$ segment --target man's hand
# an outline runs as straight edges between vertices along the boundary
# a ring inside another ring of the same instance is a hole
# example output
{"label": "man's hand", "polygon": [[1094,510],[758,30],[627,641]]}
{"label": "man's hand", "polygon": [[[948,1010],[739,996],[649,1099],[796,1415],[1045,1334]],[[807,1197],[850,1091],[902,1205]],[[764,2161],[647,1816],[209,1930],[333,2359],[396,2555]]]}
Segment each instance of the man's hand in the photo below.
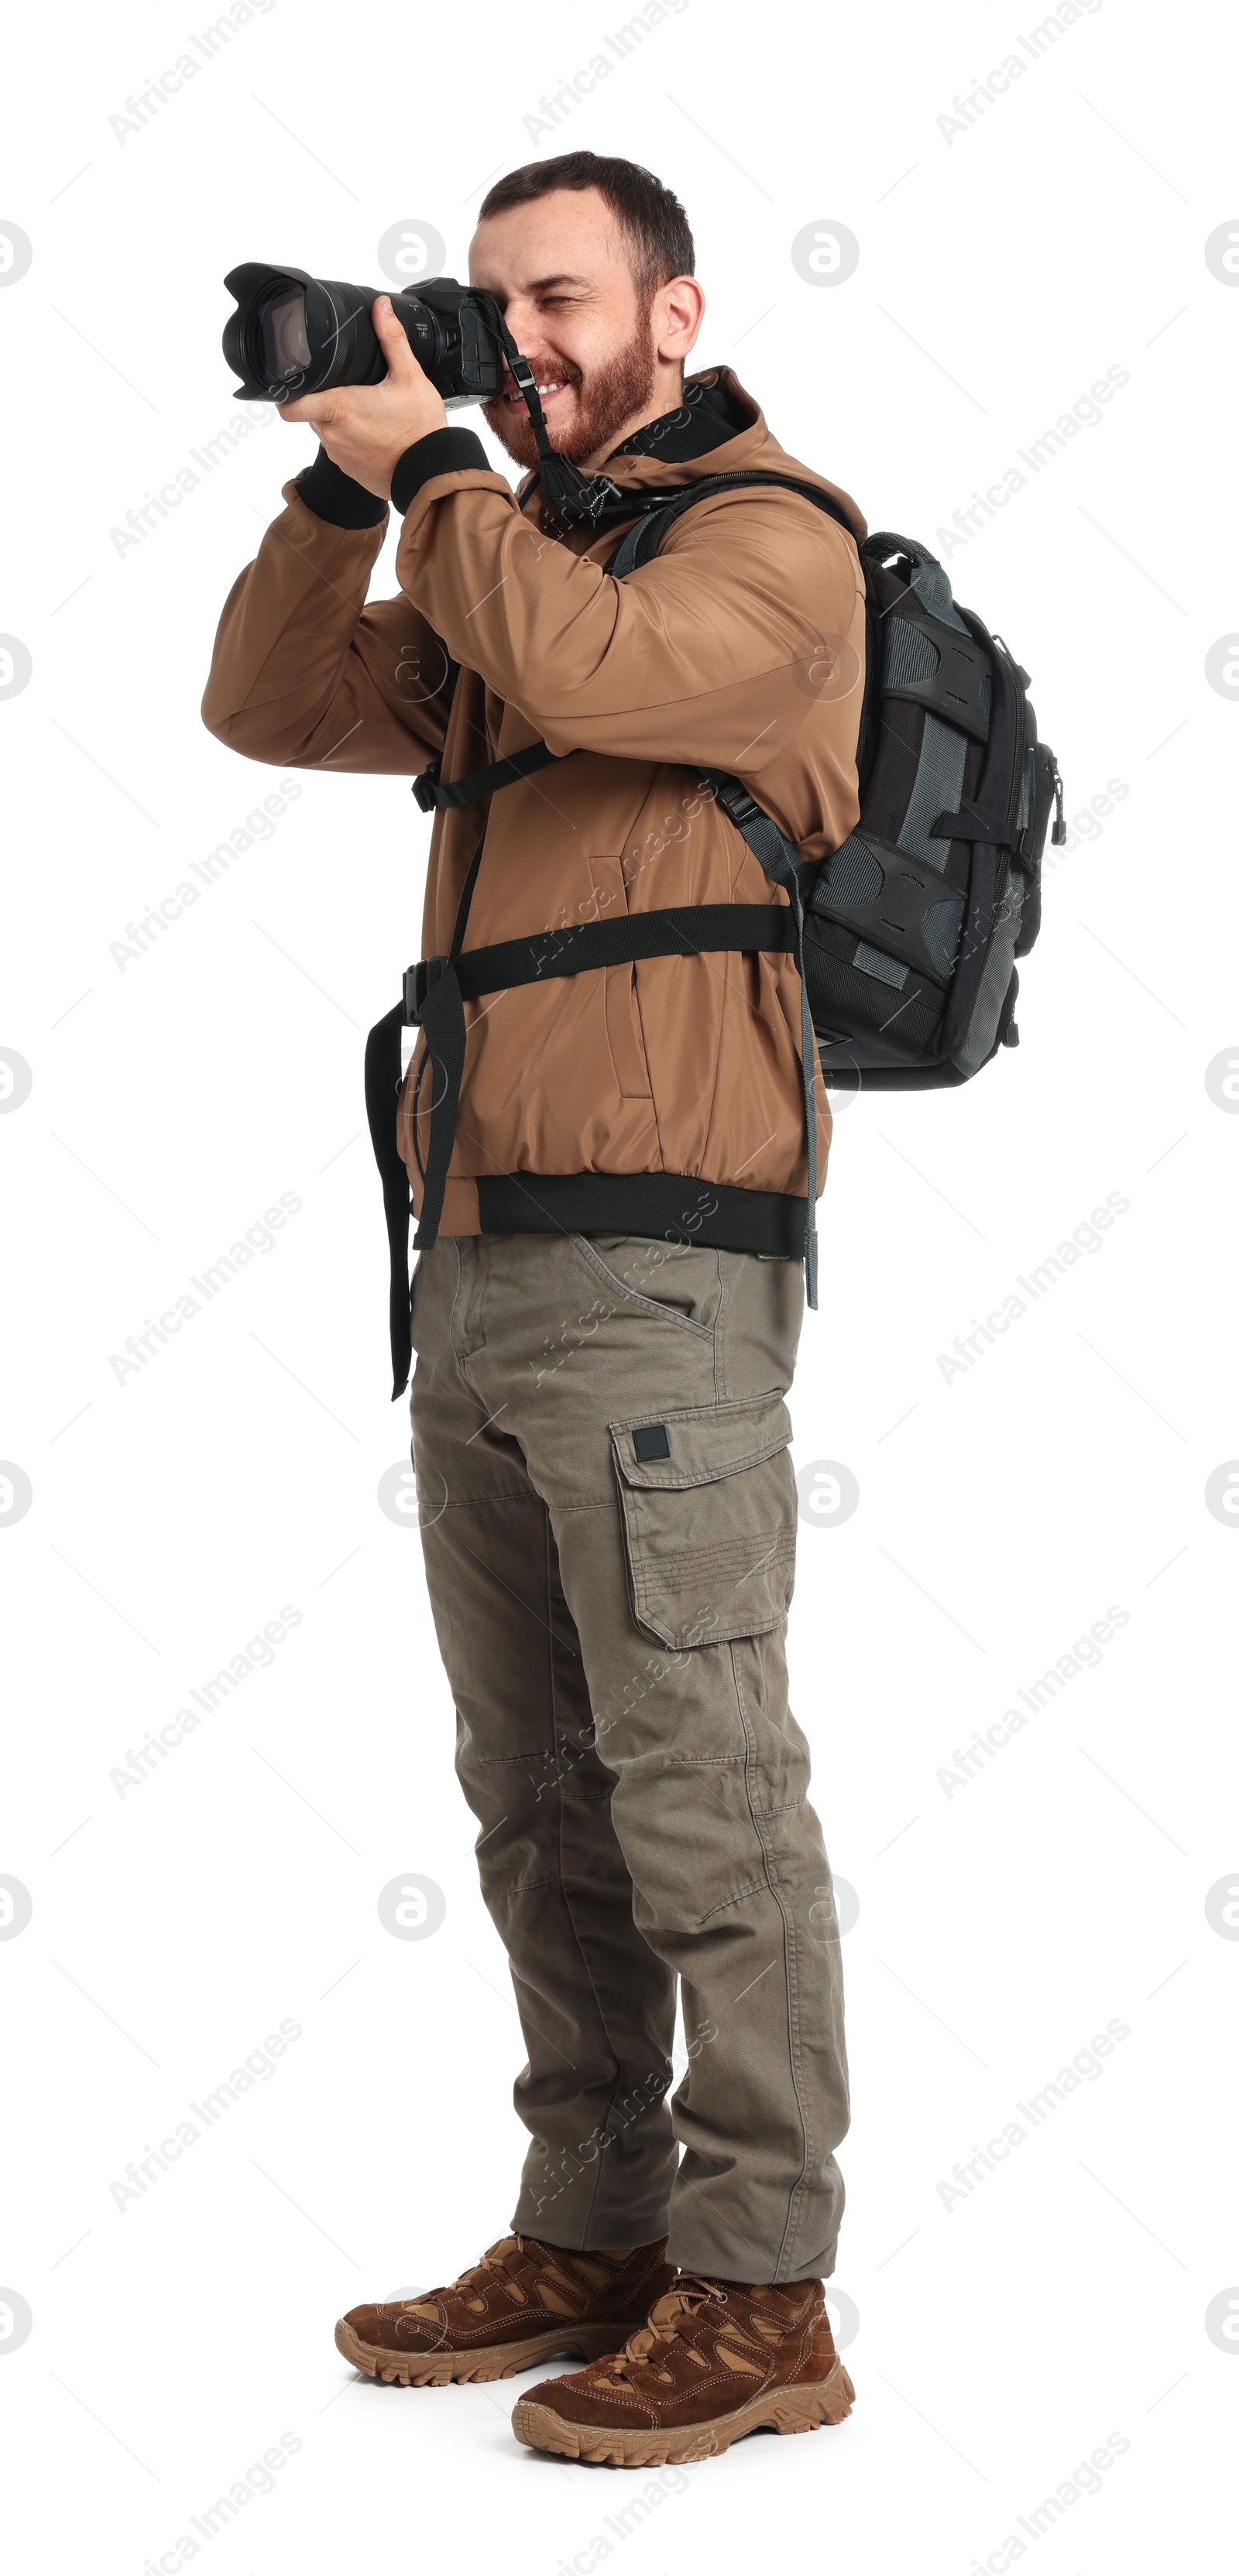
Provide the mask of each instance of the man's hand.
{"label": "man's hand", "polygon": [[277,407],[284,421],[311,423],[333,462],[378,498],[390,499],[392,474],[400,457],[411,444],[448,422],[444,403],[415,358],[386,294],[373,303],[371,319],[388,364],[387,378],[375,386],[344,386]]}

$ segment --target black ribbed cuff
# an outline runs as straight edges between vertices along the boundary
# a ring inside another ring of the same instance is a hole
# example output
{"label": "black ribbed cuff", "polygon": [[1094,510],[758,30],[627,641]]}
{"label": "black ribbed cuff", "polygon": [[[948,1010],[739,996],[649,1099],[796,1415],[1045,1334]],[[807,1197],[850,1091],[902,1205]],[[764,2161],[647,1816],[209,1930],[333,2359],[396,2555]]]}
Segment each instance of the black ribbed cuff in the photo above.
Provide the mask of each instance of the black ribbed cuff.
{"label": "black ribbed cuff", "polygon": [[349,476],[331,460],[321,444],[315,461],[296,481],[297,494],[317,517],[345,529],[360,530],[378,526],[386,516],[387,504]]}
{"label": "black ribbed cuff", "polygon": [[403,452],[393,473],[391,491],[392,503],[401,513],[405,512],[418,491],[434,476],[460,470],[493,470],[482,444],[475,433],[448,425],[424,436]]}

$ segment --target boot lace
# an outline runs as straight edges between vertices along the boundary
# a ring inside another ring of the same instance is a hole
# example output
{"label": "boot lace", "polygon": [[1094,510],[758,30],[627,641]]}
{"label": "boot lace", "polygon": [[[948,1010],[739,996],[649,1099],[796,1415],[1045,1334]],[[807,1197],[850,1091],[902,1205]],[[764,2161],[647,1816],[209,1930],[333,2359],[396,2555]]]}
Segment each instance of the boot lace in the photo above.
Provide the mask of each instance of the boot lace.
{"label": "boot lace", "polygon": [[510,2278],[513,2272],[513,2262],[544,2251],[533,2241],[516,2233],[495,2242],[476,2263],[447,2285],[447,2292],[470,2292],[479,2284],[487,2273],[501,2273]]}
{"label": "boot lace", "polygon": [[727,2305],[728,2293],[719,2283],[703,2275],[682,2272],[673,2288],[664,2293],[653,2305],[647,2323],[629,2338],[622,2350],[595,2365],[600,2374],[629,2379],[640,2367],[653,2368],[665,2379],[672,2375],[659,2365],[659,2347],[673,2344],[683,2333],[684,2325],[711,2304]]}

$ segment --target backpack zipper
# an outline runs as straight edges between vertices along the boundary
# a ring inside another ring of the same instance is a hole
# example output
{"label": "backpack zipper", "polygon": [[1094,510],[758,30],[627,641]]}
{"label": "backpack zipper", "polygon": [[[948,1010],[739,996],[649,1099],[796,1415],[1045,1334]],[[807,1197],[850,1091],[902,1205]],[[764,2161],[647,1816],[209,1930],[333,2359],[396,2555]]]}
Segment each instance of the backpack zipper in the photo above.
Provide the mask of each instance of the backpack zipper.
{"label": "backpack zipper", "polygon": [[1057,847],[1065,846],[1066,832],[1064,813],[1064,789],[1056,757],[1051,753],[1053,764],[1054,795],[1056,816],[1051,833],[1052,844]]}
{"label": "backpack zipper", "polygon": [[[995,671],[1003,665],[1006,682],[1014,697],[1015,741],[1008,819],[1011,835],[1011,848],[1013,852],[1018,838],[1018,818],[1027,744],[1027,701],[1019,667],[1003,640],[996,635],[991,639],[994,650]],[[991,708],[991,726],[997,709]]]}

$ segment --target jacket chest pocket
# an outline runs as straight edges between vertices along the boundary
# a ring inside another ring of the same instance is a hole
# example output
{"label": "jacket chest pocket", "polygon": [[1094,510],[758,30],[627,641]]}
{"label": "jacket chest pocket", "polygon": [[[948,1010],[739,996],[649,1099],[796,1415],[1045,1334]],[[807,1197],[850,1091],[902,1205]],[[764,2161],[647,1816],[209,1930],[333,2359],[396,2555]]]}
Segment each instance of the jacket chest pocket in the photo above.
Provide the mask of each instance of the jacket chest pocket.
{"label": "jacket chest pocket", "polygon": [[610,1424],[633,1616],[640,1627],[675,1649],[767,1633],[782,1624],[793,1593],[798,1495],[788,1450],[791,1422],[781,1395],[769,1393],[741,1401],[633,1416]]}

